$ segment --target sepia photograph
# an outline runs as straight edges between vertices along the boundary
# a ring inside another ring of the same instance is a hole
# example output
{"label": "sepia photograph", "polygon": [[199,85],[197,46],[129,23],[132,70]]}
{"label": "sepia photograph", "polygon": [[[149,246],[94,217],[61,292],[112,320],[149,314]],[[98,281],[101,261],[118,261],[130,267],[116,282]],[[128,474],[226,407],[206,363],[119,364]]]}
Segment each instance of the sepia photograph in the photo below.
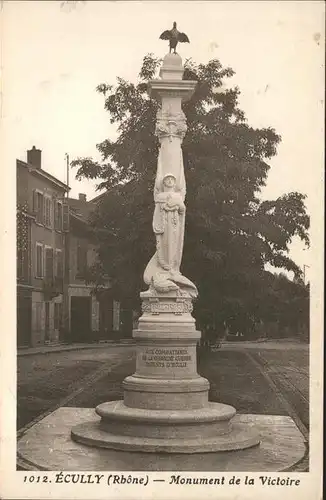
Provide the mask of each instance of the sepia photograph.
{"label": "sepia photograph", "polygon": [[18,498],[164,498],[275,499],[284,493],[293,499],[322,498],[323,322],[324,131],[325,3],[320,1],[52,1],[1,1],[1,142],[3,148],[3,280],[9,287],[1,302],[5,326],[1,344],[2,372],[1,440],[0,495],[4,500]]}

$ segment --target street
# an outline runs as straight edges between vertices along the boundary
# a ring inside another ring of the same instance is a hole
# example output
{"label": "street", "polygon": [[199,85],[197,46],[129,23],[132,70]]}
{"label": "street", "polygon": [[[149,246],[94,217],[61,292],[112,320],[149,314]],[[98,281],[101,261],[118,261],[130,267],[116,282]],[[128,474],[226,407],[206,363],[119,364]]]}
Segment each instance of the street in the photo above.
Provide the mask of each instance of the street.
{"label": "street", "polygon": [[[211,382],[210,399],[235,406],[239,413],[249,413],[283,415],[289,414],[307,439],[309,424],[309,376],[308,372],[309,360],[308,346],[303,344],[281,343],[267,346],[267,343],[223,345],[221,349],[200,358],[197,371]],[[17,430],[21,429],[60,406],[94,407],[101,402],[123,398],[121,383],[126,376],[134,371],[135,365],[132,345],[107,345],[103,346],[57,352],[39,353],[18,357],[17,367],[18,379],[17,406]]]}
{"label": "street", "polygon": [[132,348],[126,345],[103,347],[78,350],[67,350],[60,352],[49,352],[45,354],[41,353],[18,357],[17,366],[17,430],[49,410],[66,403],[74,395],[84,390],[86,386],[92,385],[99,379],[107,376],[109,371],[115,373],[119,366],[128,366],[128,362],[132,361]]}

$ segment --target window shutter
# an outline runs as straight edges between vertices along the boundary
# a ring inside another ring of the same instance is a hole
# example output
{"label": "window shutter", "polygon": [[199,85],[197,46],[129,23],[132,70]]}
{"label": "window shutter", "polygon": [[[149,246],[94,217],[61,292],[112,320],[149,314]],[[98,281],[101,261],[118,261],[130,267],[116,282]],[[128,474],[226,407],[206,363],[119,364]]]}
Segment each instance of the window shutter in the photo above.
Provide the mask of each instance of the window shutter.
{"label": "window shutter", "polygon": [[[62,231],[63,229],[63,208],[61,203],[59,203],[58,206],[58,230]],[[68,229],[69,231],[69,226]]]}
{"label": "window shutter", "polygon": [[48,200],[48,223],[49,227],[52,227],[52,200],[50,197]]}
{"label": "window shutter", "polygon": [[55,199],[54,202],[54,228],[55,230],[59,229],[58,226],[58,203]]}
{"label": "window shutter", "polygon": [[43,249],[41,245],[36,244],[36,276],[38,277],[42,277],[43,275]]}
{"label": "window shutter", "polygon": [[69,205],[67,204],[63,204],[62,209],[63,207],[63,231],[69,231]]}
{"label": "window shutter", "polygon": [[45,197],[45,225],[48,227],[50,227],[51,223],[50,210],[50,199],[47,197]]}
{"label": "window shutter", "polygon": [[36,214],[38,210],[38,198],[36,190],[33,190],[33,213]]}
{"label": "window shutter", "polygon": [[46,197],[44,197],[44,223],[47,227],[48,225],[48,198]]}
{"label": "window shutter", "polygon": [[50,257],[51,263],[50,267],[51,273],[51,277],[53,280],[54,274],[54,251],[53,247],[50,251]]}
{"label": "window shutter", "polygon": [[45,251],[45,274],[47,278],[53,278],[53,249],[51,248],[47,248]]}
{"label": "window shutter", "polygon": [[44,224],[46,224],[46,199],[42,194],[42,196],[41,200],[42,198],[43,214],[43,220],[41,222]]}
{"label": "window shutter", "polygon": [[36,245],[36,269],[35,276],[39,276],[40,274],[40,259],[39,254],[38,245]]}

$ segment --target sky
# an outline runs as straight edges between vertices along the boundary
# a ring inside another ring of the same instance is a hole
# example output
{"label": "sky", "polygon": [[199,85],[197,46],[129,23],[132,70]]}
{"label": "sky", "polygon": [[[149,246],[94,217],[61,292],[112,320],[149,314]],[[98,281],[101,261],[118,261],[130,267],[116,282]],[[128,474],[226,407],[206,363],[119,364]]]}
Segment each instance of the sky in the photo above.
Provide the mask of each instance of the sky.
{"label": "sky", "polygon": [[[95,145],[115,134],[103,105],[103,97],[94,90],[99,83],[115,83],[117,75],[135,81],[144,55],[150,51],[162,58],[167,51],[167,42],[159,40],[160,33],[177,21],[179,29],[187,33],[191,43],[179,45],[178,50],[183,59],[191,57],[198,63],[218,58],[224,66],[230,66],[236,74],[227,82],[227,86],[237,85],[241,91],[239,103],[252,127],[273,127],[282,137],[277,156],[270,161],[271,168],[266,186],[261,195],[265,199],[278,197],[287,192],[298,191],[307,194],[306,204],[312,219],[312,232],[317,236],[321,216],[323,192],[324,28],[324,2],[304,1],[269,1],[139,2],[106,1],[64,2],[58,1],[2,2],[1,50],[2,56],[2,124],[6,158],[14,172],[15,158],[26,160],[26,151],[34,145],[42,150],[42,168],[66,182],[65,152],[72,160],[81,155],[100,159]],[[301,267],[305,266],[308,280],[313,254],[296,239],[291,246],[291,256]],[[70,173],[71,197],[86,192],[88,199],[96,195],[95,183],[87,180],[76,181],[74,169]],[[14,189],[14,179],[9,175],[7,186]]]}

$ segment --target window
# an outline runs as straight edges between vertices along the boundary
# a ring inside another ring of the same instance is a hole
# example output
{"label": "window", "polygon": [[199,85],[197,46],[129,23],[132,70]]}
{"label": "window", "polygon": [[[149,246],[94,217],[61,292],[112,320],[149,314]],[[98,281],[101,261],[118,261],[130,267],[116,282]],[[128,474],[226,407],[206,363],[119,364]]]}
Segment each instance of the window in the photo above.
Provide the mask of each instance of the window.
{"label": "window", "polygon": [[63,220],[63,214],[62,203],[58,201],[56,201],[55,206],[55,219],[54,223],[55,225],[55,229],[60,231],[62,230]]}
{"label": "window", "polygon": [[81,278],[85,276],[85,273],[87,265],[87,246],[84,244],[78,244],[77,249],[77,276]]}
{"label": "window", "polygon": [[29,267],[29,255],[28,250],[25,250],[17,249],[17,278],[20,280],[24,281],[28,281],[29,279],[30,268]]}
{"label": "window", "polygon": [[59,278],[62,278],[63,276],[63,258],[62,251],[59,249],[57,249],[56,252],[56,269],[55,276]]}
{"label": "window", "polygon": [[36,243],[36,277],[43,277],[43,245],[39,243]]}
{"label": "window", "polygon": [[36,218],[36,222],[42,224],[44,223],[44,197],[42,193],[34,190],[34,194],[33,207]]}
{"label": "window", "polygon": [[46,278],[53,279],[53,249],[51,248],[45,248],[45,274]]}
{"label": "window", "polygon": [[59,330],[61,326],[62,320],[62,303],[54,303],[54,328],[55,330]]}
{"label": "window", "polygon": [[44,199],[44,223],[47,227],[51,227],[52,225],[52,217],[51,219],[52,211],[52,204],[51,199],[49,196],[45,196]]}

